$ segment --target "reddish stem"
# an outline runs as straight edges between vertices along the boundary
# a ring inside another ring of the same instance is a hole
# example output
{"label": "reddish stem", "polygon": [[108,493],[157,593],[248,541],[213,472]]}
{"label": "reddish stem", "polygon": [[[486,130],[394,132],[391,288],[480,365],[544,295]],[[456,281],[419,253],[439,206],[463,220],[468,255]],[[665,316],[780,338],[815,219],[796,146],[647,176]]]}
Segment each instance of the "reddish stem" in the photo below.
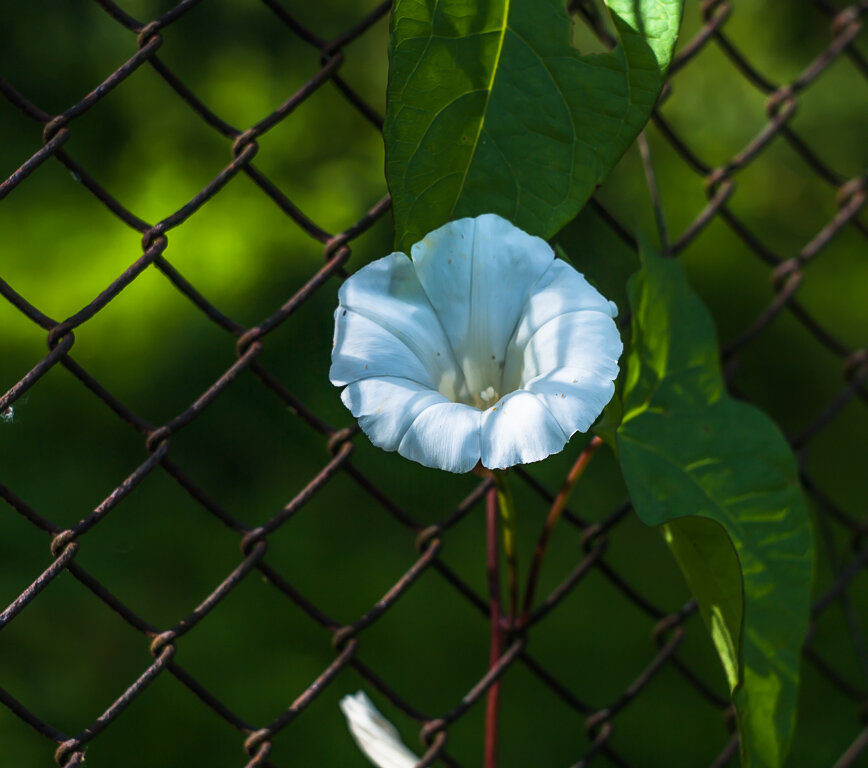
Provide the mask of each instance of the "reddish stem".
{"label": "reddish stem", "polygon": [[[497,489],[493,486],[486,495],[486,518],[487,564],[489,595],[491,636],[489,668],[493,668],[502,654],[503,640],[503,632],[501,624],[501,594],[498,561],[498,508]],[[499,679],[488,688],[486,711],[484,768],[498,768],[498,730],[500,683]]]}
{"label": "reddish stem", "polygon": [[518,625],[524,628],[529,620],[542,563],[553,530],[561,516],[574,486],[583,473],[597,449],[603,442],[601,438],[594,436],[574,464],[552,504],[545,524],[535,549],[529,572],[521,618]]}

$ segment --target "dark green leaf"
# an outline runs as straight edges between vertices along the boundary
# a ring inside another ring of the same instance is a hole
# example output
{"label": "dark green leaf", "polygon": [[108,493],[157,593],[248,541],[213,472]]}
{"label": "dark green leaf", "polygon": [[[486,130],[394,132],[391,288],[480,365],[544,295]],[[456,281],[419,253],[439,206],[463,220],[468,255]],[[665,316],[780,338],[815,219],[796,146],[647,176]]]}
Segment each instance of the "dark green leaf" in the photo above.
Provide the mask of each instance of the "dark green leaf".
{"label": "dark green leaf", "polygon": [[570,45],[571,23],[562,0],[397,0],[393,9],[387,113],[385,127],[386,173],[393,200],[397,246],[406,251],[425,234],[452,219],[496,212],[532,234],[549,237],[571,220],[645,125],[661,88],[678,31],[683,0],[607,0],[620,44],[610,53],[582,55]]}
{"label": "dark green leaf", "polygon": [[[633,314],[633,338],[624,392],[624,420],[618,431],[619,458],[633,503],[642,521],[652,525],[668,523],[664,533],[697,599],[730,682],[738,715],[744,765],[756,768],[780,767],[786,755],[794,726],[799,675],[799,654],[808,623],[813,554],[811,531],[793,453],[775,424],[758,409],[729,397],[724,388],[712,319],[698,297],[689,288],[679,262],[649,255],[642,270],[630,282],[629,291]],[[701,525],[685,516],[705,517],[718,525]]]}
{"label": "dark green leaf", "polygon": [[739,680],[740,652],[743,609],[742,576],[738,557],[724,528],[710,519],[699,517],[681,517],[663,525],[663,534],[695,598],[720,658],[731,690],[735,688]]}
{"label": "dark green leaf", "polygon": [[607,443],[611,448],[617,452],[617,430],[622,421],[623,415],[623,408],[620,397],[616,392],[609,403],[604,410],[602,415],[593,427],[592,431]]}

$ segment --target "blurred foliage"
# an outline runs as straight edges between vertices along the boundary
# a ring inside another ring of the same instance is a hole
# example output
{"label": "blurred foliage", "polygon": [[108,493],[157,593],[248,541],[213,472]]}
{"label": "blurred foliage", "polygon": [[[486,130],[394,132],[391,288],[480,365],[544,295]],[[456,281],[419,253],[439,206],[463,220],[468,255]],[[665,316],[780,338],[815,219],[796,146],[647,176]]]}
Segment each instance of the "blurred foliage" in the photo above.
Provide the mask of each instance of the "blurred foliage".
{"label": "blurred foliage", "polygon": [[[146,641],[65,573],[0,635],[0,684],[55,727],[75,734],[103,711],[150,662]],[[152,223],[172,213],[205,185],[231,158],[229,143],[201,121],[147,65],[72,124],[67,151],[125,206]],[[239,562],[238,538],[194,502],[164,473],[155,472],[84,539],[77,560],[149,621],[167,627],[186,614]],[[210,322],[156,270],[148,270],[77,333],[73,357],[137,413],[158,425],[185,408],[234,361],[234,340]],[[86,515],[147,456],[142,439],[58,366],[18,403],[12,423],[0,423],[0,476],[15,492],[60,526]],[[58,164],[49,161],[0,205],[0,275],[44,312],[60,320],[87,303],[140,254],[140,236],[119,222]],[[179,644],[176,660],[244,718],[267,723],[305,689],[334,657],[328,634],[253,574]],[[252,526],[274,515],[329,459],[324,442],[247,374],[171,442],[173,459],[228,510]],[[241,173],[170,237],[166,257],[218,307],[246,325],[270,315],[322,262],[322,250]],[[283,27],[262,4],[216,0],[198,5],[164,32],[160,57],[218,114],[242,129],[267,115],[318,70],[318,53]],[[268,559],[303,593],[340,621],[350,622],[368,609],[415,560],[414,538],[341,474],[270,540]],[[255,164],[322,227],[339,232],[384,194],[382,140],[330,84],[262,138]],[[435,573],[430,572],[362,638],[359,655],[424,712],[443,714],[478,680],[487,665],[487,623]],[[6,4],[0,72],[45,111],[61,112],[135,52],[135,39],[93,3],[46,0],[38,4]],[[653,657],[652,622],[596,569],[535,631],[531,650],[561,682],[596,707],[612,702]],[[87,751],[90,766],[241,765],[243,739],[165,673]],[[741,354],[735,386],[792,434],[806,427],[842,388],[841,363],[785,312]],[[663,112],[709,165],[723,165],[765,125],[763,98],[713,43],[676,76]],[[668,665],[616,721],[613,743],[632,765],[708,765],[727,737],[719,713]],[[730,206],[780,254],[792,256],[834,216],[836,194],[780,139],[740,174]],[[773,297],[767,269],[719,219],[694,241],[683,256],[692,283],[711,308],[724,346],[746,328]],[[841,175],[857,176],[868,166],[868,86],[850,62],[841,57],[800,98],[793,126]],[[588,744],[580,719],[519,665],[504,680],[503,767],[571,764]],[[332,281],[267,340],[263,361],[308,406],[335,425],[351,423],[327,377],[337,281]],[[770,79],[790,81],[828,44],[828,21],[808,2],[800,13],[770,0],[740,5],[726,23],[727,34]],[[862,300],[868,272],[861,235],[845,228],[806,270],[799,297],[847,345],[864,344],[868,305]],[[338,711],[337,698],[363,684],[349,669],[275,743],[272,759],[280,766],[364,766]],[[809,665],[803,665],[804,687],[791,766],[831,765],[861,728],[856,705]],[[856,514],[864,510],[865,407],[856,401],[810,443],[805,465],[836,503]],[[471,477],[448,477],[379,451],[357,437],[356,463],[424,523],[441,519],[474,484]],[[660,536],[631,516],[611,533],[606,562],[665,611],[679,607],[689,593]],[[638,266],[635,257],[590,207],[555,238],[576,264],[624,309],[626,277]],[[5,607],[50,562],[47,537],[5,507],[0,512],[0,602]],[[700,180],[653,127],[648,130],[670,232],[680,234],[706,203]],[[383,19],[347,49],[342,75],[378,110],[385,108],[388,26]],[[45,354],[44,331],[0,301],[0,390],[8,388]],[[635,147],[598,194],[633,231],[653,235],[653,217]],[[601,451],[572,502],[588,520],[601,519],[626,496],[612,456]],[[838,605],[824,614],[812,640],[850,682],[864,689],[867,677]],[[483,520],[473,513],[446,536],[443,559],[481,592],[484,584]],[[0,176],[7,176],[40,147],[41,129],[4,100],[0,102]],[[2,707],[0,737],[7,765],[53,766],[50,744]],[[335,37],[376,4],[328,0],[288,6],[323,37]],[[693,617],[680,653],[723,695],[727,685],[700,619]],[[540,588],[552,588],[581,553],[577,531],[564,525],[555,536]],[[468,765],[479,764],[482,706],[450,729],[450,750]],[[520,556],[526,565],[546,509],[518,482]],[[352,269],[391,250],[391,223],[387,217],[353,244]],[[820,520],[819,595],[831,581],[830,556],[847,561],[846,538]],[[577,437],[564,453],[530,470],[555,488],[585,442]],[[172,5],[168,0],[124,0],[126,10],[151,19]],[[417,744],[416,726],[369,690],[411,745]],[[687,3],[682,45],[700,28],[699,3]],[[864,616],[866,579],[849,590]]]}

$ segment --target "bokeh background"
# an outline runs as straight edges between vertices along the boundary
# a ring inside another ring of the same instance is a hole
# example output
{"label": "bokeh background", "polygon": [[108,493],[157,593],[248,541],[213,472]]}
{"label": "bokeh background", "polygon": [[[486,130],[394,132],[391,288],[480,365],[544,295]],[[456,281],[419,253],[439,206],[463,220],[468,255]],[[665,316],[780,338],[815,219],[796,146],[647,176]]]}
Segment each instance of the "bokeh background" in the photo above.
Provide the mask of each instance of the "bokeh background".
{"label": "bokeh background", "polygon": [[[65,572],[0,634],[0,686],[57,729],[74,735],[91,723],[152,661],[146,640]],[[239,538],[158,469],[83,539],[76,561],[149,622],[167,628],[191,611],[240,562]],[[229,162],[231,143],[199,118],[147,64],[73,122],[65,150],[126,207],[151,224],[178,210]],[[151,267],[75,334],[74,359],[130,408],[154,424],[165,424],[199,397],[235,360],[234,341]],[[62,528],[83,518],[147,457],[143,438],[57,365],[0,421],[0,482]],[[49,159],[0,203],[0,277],[45,313],[62,320],[85,305],[141,254],[141,236],[117,219],[62,165]],[[247,372],[172,439],[171,458],[224,508],[251,527],[271,519],[329,460],[326,442]],[[178,645],[176,660],[244,719],[263,726],[290,704],[335,657],[331,636],[254,571]],[[219,309],[248,327],[269,316],[322,265],[323,249],[242,173],[170,235],[166,258]],[[319,54],[258,1],[212,0],[198,4],[162,31],[161,59],[208,106],[233,126],[248,127],[269,113],[320,70]],[[341,471],[269,540],[268,561],[304,595],[343,624],[362,616],[416,560],[415,532],[401,525]],[[255,165],[324,230],[344,231],[385,194],[382,136],[330,83],[260,138]],[[416,707],[433,716],[449,711],[486,671],[488,650],[487,621],[439,575],[430,569],[362,637],[358,655]],[[46,0],[3,5],[0,75],[43,110],[58,115],[84,96],[137,50],[135,37],[93,1]],[[595,567],[534,631],[529,648],[557,680],[594,710],[612,704],[655,656],[654,619]],[[868,578],[858,575],[815,624],[810,645],[827,670],[807,660],[792,766],[832,766],[864,728],[868,647],[862,627],[868,608]],[[165,672],[86,749],[90,767],[244,765],[243,737]],[[837,400],[845,384],[844,363],[786,310],[742,349],[731,369],[733,389],[768,411],[789,436],[797,436]],[[766,97],[714,37],[674,77],[660,114],[710,167],[723,167],[767,125]],[[778,135],[735,178],[728,210],[783,259],[797,255],[837,214],[836,189]],[[630,766],[703,766],[712,763],[729,738],[724,716],[669,663],[615,719],[611,744]],[[832,18],[844,5],[804,0],[703,4],[687,0],[680,50],[707,25],[702,7],[758,71],[774,85],[791,82],[830,46]],[[788,126],[842,179],[864,179],[868,160],[868,36],[862,31],[799,97]],[[658,240],[639,151],[633,147],[590,205],[555,240],[581,270],[624,308],[626,278],[638,267],[635,252],[608,222],[601,205],[631,233]],[[718,214],[681,253],[692,283],[714,312],[722,346],[738,339],[775,297],[769,268]],[[503,768],[573,765],[589,747],[582,717],[518,663],[503,679]],[[267,339],[261,360],[302,402],[333,426],[352,423],[327,375],[338,278],[333,278]],[[797,300],[849,351],[866,345],[868,270],[864,212],[858,212],[804,268]],[[338,711],[338,698],[363,686],[419,753],[418,726],[348,668],[276,739],[270,760],[281,767],[364,766]],[[803,466],[846,520],[865,521],[868,415],[864,385],[800,451]],[[358,435],[352,462],[424,526],[442,521],[478,482],[471,476],[448,476],[378,451]],[[678,611],[690,596],[660,536],[629,514],[609,531],[605,562],[614,573],[663,613]],[[708,203],[702,180],[653,123],[647,133],[670,237],[676,241]],[[49,538],[0,502],[0,608],[7,605],[50,564]],[[379,113],[385,110],[388,22],[385,15],[345,49],[341,77]],[[0,299],[0,392],[7,390],[46,354],[45,331]],[[613,456],[604,448],[574,494],[571,508],[589,522],[605,519],[627,499]],[[818,598],[861,551],[861,538],[814,505]],[[441,560],[484,594],[484,529],[481,505],[445,534]],[[2,764],[22,768],[54,765],[53,745],[5,707],[0,707]],[[324,39],[334,39],[376,6],[374,2],[284,0],[287,10]],[[41,127],[0,98],[0,178],[8,176],[41,146]],[[678,656],[721,697],[725,681],[699,617],[688,618]],[[584,556],[577,527],[559,527],[543,571],[542,592],[552,589]],[[449,751],[464,765],[480,765],[483,704],[450,727]],[[520,557],[526,565],[547,506],[516,478]],[[388,214],[352,243],[351,271],[390,251],[393,225]],[[542,485],[555,490],[586,440],[578,435],[563,454],[527,469]],[[172,8],[169,0],[121,0],[123,9],[143,21]],[[591,35],[577,26],[576,39],[590,46]],[[600,754],[593,765],[618,765]]]}

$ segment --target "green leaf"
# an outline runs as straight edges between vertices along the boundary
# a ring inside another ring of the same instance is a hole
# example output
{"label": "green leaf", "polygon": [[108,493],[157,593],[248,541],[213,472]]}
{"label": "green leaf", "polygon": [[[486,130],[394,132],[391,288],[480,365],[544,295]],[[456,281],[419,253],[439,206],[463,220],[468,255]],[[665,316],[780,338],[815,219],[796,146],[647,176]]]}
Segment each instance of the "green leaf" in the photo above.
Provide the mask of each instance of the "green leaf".
{"label": "green leaf", "polygon": [[[730,398],[725,391],[712,319],[699,298],[690,290],[679,262],[648,255],[642,270],[630,280],[629,291],[633,315],[633,337],[624,390],[624,420],[618,431],[619,458],[634,507],[642,520],[649,525],[667,524],[663,532],[698,602],[729,681],[738,716],[743,763],[754,768],[782,766],[794,729],[799,676],[799,655],[808,624],[814,546],[804,497],[799,485],[796,461],[778,427],[757,408]],[[714,525],[686,517],[695,516],[713,521]]]}
{"label": "green leaf", "polygon": [[725,674],[731,690],[739,683],[740,651],[743,608],[742,575],[738,557],[724,528],[712,520],[699,517],[681,517],[663,525],[663,535],[699,605],[699,609],[723,665]]}
{"label": "green leaf", "polygon": [[617,431],[623,419],[623,407],[618,393],[616,392],[609,403],[605,408],[601,417],[592,427],[592,432],[603,440],[617,453]]}
{"label": "green leaf", "polygon": [[572,219],[644,127],[662,86],[679,28],[683,0],[606,0],[620,44],[610,53],[581,55],[570,43],[571,23],[562,0],[396,0],[393,10],[386,122],[386,173],[393,200],[397,247],[406,251],[427,233],[453,219],[491,212],[503,216],[530,233],[548,238]]}

